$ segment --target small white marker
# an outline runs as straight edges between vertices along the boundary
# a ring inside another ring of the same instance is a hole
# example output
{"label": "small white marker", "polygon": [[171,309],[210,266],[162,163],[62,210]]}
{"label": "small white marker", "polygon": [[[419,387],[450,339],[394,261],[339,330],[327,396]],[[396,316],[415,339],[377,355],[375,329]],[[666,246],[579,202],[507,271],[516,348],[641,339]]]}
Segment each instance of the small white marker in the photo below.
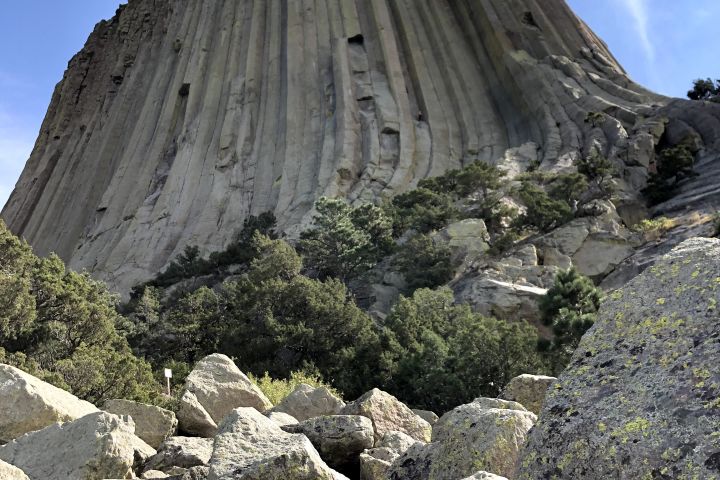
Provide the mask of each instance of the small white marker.
{"label": "small white marker", "polygon": [[171,397],[171,393],[170,380],[172,377],[172,370],[167,368],[165,369],[164,370],[164,375],[167,381],[167,395]]}

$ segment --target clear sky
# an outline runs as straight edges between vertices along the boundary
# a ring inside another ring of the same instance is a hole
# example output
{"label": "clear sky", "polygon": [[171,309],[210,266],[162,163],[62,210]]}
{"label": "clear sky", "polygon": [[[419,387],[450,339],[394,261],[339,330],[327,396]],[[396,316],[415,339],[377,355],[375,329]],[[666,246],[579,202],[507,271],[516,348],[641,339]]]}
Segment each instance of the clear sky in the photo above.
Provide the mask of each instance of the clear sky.
{"label": "clear sky", "polygon": [[[0,206],[5,203],[30,153],[51,97],[54,86],[61,78],[68,61],[81,47],[97,22],[111,17],[121,2],[117,0],[22,0],[5,2],[0,19]],[[720,0],[567,0],[577,13],[605,40],[633,79],[660,93],[683,97],[693,79],[700,77],[720,78],[720,56],[717,21],[720,17]]]}

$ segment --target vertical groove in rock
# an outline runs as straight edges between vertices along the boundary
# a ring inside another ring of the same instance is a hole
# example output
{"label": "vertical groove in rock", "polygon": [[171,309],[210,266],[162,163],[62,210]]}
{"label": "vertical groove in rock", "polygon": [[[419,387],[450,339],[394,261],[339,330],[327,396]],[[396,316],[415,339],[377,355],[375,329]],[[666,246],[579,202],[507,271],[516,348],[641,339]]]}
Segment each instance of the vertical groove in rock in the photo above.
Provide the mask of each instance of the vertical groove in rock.
{"label": "vertical groove in rock", "polygon": [[[33,152],[2,214],[13,231],[26,237],[41,255],[55,250],[75,269],[87,269],[122,291],[153,275],[188,244],[199,244],[206,250],[223,249],[248,215],[273,209],[284,231],[295,235],[308,219],[314,199],[323,194],[344,197],[353,202],[374,201],[413,187],[421,179],[476,160],[499,162],[511,147],[536,148],[542,168],[554,168],[599,146],[631,177],[621,194],[632,202],[648,173],[639,174],[632,142],[662,118],[676,118],[686,131],[696,131],[710,153],[720,148],[720,125],[715,107],[668,100],[632,83],[602,41],[559,0],[132,0],[109,21],[100,22],[57,86]],[[603,112],[608,120],[600,127],[585,122],[588,112]]]}

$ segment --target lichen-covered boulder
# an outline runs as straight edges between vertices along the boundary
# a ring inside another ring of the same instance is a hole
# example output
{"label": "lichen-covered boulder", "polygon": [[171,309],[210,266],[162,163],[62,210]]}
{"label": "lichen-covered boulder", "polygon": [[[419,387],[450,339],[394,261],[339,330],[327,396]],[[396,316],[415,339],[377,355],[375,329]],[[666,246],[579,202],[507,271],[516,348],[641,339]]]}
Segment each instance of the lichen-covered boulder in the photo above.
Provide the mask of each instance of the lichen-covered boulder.
{"label": "lichen-covered boulder", "polygon": [[5,480],[30,480],[27,476],[23,471],[16,467],[0,460],[0,479]]}
{"label": "lichen-covered boulder", "polygon": [[305,435],[286,433],[273,422],[253,408],[238,408],[229,413],[220,425],[214,444],[208,480],[234,479],[239,480],[335,480],[337,474],[325,464],[312,444]]}
{"label": "lichen-covered boulder", "polygon": [[374,434],[373,425],[369,418],[356,415],[336,415],[311,418],[298,424],[282,427],[285,432],[305,434],[320,454],[321,458],[331,467],[342,471],[356,469],[359,461],[359,455],[365,450],[372,447],[374,443]]}
{"label": "lichen-covered boulder", "polygon": [[165,472],[177,467],[184,468],[207,465],[211,457],[213,448],[213,440],[208,438],[175,436],[167,439],[159,446],[157,453],[149,460],[145,466],[145,470],[159,470]]}
{"label": "lichen-covered boulder", "polygon": [[57,422],[65,422],[74,420],[99,410],[90,403],[79,399],[73,395],[14,367],[8,365],[0,364],[0,443],[8,442],[26,433],[42,429]]}
{"label": "lichen-covered boulder", "polygon": [[439,420],[439,416],[433,412],[428,410],[413,409],[412,411],[417,415],[426,421],[432,426]]}
{"label": "lichen-covered boulder", "polygon": [[52,425],[41,430],[26,434],[0,448],[0,459],[18,467],[24,471],[31,480],[95,480],[109,478],[132,478],[133,470],[155,453],[154,449],[134,435],[134,425],[130,417],[121,417],[105,412],[96,412],[68,423]]}
{"label": "lichen-covered boulder", "polygon": [[207,480],[209,473],[209,467],[205,466],[198,466],[187,469],[185,472],[169,476],[169,480]]}
{"label": "lichen-covered boulder", "polygon": [[157,449],[164,440],[174,434],[178,424],[175,414],[171,411],[159,407],[121,399],[115,399],[105,403],[103,410],[118,415],[128,415],[132,417],[135,425],[135,435],[137,436],[154,448]]}
{"label": "lichen-covered boulder", "polygon": [[499,397],[520,403],[527,409],[537,415],[541,410],[547,391],[557,380],[557,378],[548,376],[538,375],[522,374],[510,380]]}
{"label": "lichen-covered boulder", "polygon": [[[426,445],[418,444],[414,445],[392,463],[389,478],[393,480],[455,480],[475,474],[479,469],[495,472],[508,478],[514,478],[517,460],[528,434],[537,417],[531,412],[509,408],[513,403],[500,400],[482,398],[468,404],[462,405],[443,415],[433,428],[432,443]],[[496,404],[505,408],[495,408]]]}
{"label": "lichen-covered boulder", "polygon": [[292,416],[300,422],[310,418],[338,414],[345,405],[344,402],[325,387],[316,388],[306,384],[300,384],[286,397],[276,406],[272,410],[272,412],[285,413]]}
{"label": "lichen-covered boulder", "polygon": [[142,479],[160,479],[169,478],[169,475],[161,471],[155,470],[145,470],[140,477]]}
{"label": "lichen-covered boulder", "polygon": [[236,366],[229,357],[221,354],[213,354],[204,358],[196,364],[193,370],[187,378],[178,413],[178,417],[180,429],[185,432],[208,437],[213,436],[219,423],[229,413],[235,408],[242,407],[252,407],[262,412],[272,407],[271,403],[255,384],[242,372]]}
{"label": "lichen-covered boulder", "polygon": [[720,240],[695,238],[685,241],[620,290],[611,293],[601,306],[597,322],[584,336],[568,367],[546,398],[539,420],[531,435],[523,456],[519,478],[526,480],[542,478],[571,479],[643,478],[662,479],[696,478],[701,479],[720,478],[720,369],[717,362],[720,357]]}
{"label": "lichen-covered boulder", "polygon": [[432,429],[429,423],[414,413],[411,409],[391,395],[378,389],[373,389],[345,406],[340,413],[344,415],[359,415],[367,417],[372,421],[376,441],[380,440],[388,431],[400,431],[419,441],[426,442],[430,440]]}
{"label": "lichen-covered boulder", "polygon": [[386,433],[380,441],[374,448],[367,450],[360,455],[360,476],[361,480],[386,480],[392,462],[416,443],[424,444],[401,432],[392,431]]}

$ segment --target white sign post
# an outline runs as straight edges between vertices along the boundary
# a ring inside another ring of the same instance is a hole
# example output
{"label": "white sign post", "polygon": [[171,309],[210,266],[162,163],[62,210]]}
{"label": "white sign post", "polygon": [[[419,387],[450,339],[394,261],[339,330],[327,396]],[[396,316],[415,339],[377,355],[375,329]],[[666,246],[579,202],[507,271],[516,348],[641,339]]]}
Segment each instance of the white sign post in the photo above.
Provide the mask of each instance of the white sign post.
{"label": "white sign post", "polygon": [[171,393],[170,380],[172,377],[172,370],[166,368],[164,371],[164,375],[167,381],[167,395],[171,397]]}

